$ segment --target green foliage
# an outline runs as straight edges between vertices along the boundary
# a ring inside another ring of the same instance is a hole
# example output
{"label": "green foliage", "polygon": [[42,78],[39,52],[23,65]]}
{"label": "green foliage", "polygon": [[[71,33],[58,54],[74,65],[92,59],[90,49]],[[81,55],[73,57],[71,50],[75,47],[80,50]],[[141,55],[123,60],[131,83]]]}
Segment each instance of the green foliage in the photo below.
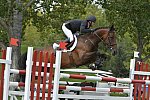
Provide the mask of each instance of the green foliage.
{"label": "green foliage", "polygon": [[[95,5],[87,4],[88,3],[82,0],[78,0],[80,1],[69,2],[71,1],[59,1],[60,4],[57,4],[59,3],[53,4],[48,4],[53,7],[50,8],[46,6],[45,2],[41,3],[42,7],[44,4],[45,9],[37,9],[37,11],[30,9],[28,11],[32,17],[29,19],[28,20],[25,25],[27,26],[25,29],[24,34],[25,32],[24,40],[23,44],[27,45],[38,46],[42,46],[46,45],[51,44],[54,42],[56,42],[64,39],[65,37],[63,33],[62,34],[61,26],[64,21],[72,19],[84,19],[89,15],[95,15],[97,18],[98,19],[95,26],[93,27],[98,27],[106,25],[108,25],[108,23],[105,18],[105,13],[103,13],[102,9]],[[48,10],[48,9],[52,9],[53,10]],[[60,3],[65,3],[63,4]],[[42,11],[43,10],[45,11]],[[33,31],[35,32],[32,32]]]}
{"label": "green foliage", "polygon": [[37,46],[39,43],[40,38],[40,34],[41,33],[37,32],[37,28],[31,25],[29,26],[27,26],[25,32],[26,33],[23,39],[23,42],[22,43],[29,46]]}
{"label": "green foliage", "polygon": [[[9,15],[8,10],[9,8],[8,8],[8,4],[7,3],[9,2],[7,0],[0,0],[0,42],[3,42],[3,44],[5,44],[7,46],[9,42],[8,40],[7,30],[4,29],[3,25],[4,26],[4,21],[8,21],[8,15]],[[4,20],[3,19],[4,19]],[[3,21],[2,21],[3,20]]]}
{"label": "green foliage", "polygon": [[8,9],[7,0],[0,0],[0,17],[1,17],[5,18],[8,14],[7,10],[8,12]]}
{"label": "green foliage", "polygon": [[[44,0],[40,0],[42,1],[37,1],[32,4],[25,12],[24,15],[26,15],[25,19],[24,17],[24,27],[23,27],[25,35],[24,37],[25,41],[23,44],[25,43],[25,45],[42,46],[51,44],[60,40],[63,40],[64,38],[63,34],[62,33],[61,26],[64,21],[77,18],[80,18],[81,15],[85,13],[84,7],[85,8],[88,1],[82,0],[77,0],[79,1],[73,0],[75,1],[61,0],[50,1]],[[33,30],[34,32],[31,31],[33,28],[30,27],[34,27],[35,30]],[[34,35],[31,35],[32,34]]]}
{"label": "green foliage", "polygon": [[[84,9],[86,6],[87,1],[83,0],[77,0],[79,1],[73,0],[75,1],[61,0],[49,1],[45,0],[41,0],[40,2],[41,3],[37,2],[31,6],[27,12],[28,12],[30,16],[29,18],[32,18],[32,22],[34,26],[35,25],[38,29],[38,31],[42,31],[44,29],[48,28],[60,30],[62,28],[60,27],[63,22],[70,19],[79,18],[80,15],[81,17],[81,14],[85,13]],[[37,3],[39,3],[41,7],[37,7]],[[59,32],[58,30],[57,32]],[[39,14],[40,13],[42,14]]]}
{"label": "green foliage", "polygon": [[131,38],[129,33],[125,33],[123,37],[125,38],[122,38],[122,36],[118,36],[117,47],[118,51],[117,49],[117,54],[116,56],[112,56],[110,53],[110,51],[104,50],[103,52],[105,53],[104,51],[108,51],[107,52],[106,54],[108,55],[107,59],[104,63],[104,66],[100,69],[104,70],[109,71],[107,70],[112,70],[112,71],[114,75],[114,76],[119,77],[129,77],[129,71],[130,59],[134,58],[133,57],[133,51],[135,50],[136,46],[132,41],[132,38]]}
{"label": "green foliage", "polygon": [[[26,27],[25,33],[24,40],[23,44],[30,46],[42,47],[46,45],[51,44],[60,40],[64,39],[64,37],[60,28],[62,23],[67,20],[72,19],[78,18],[80,19],[84,19],[89,15],[95,15],[97,18],[96,24],[92,27],[100,27],[109,26],[111,23],[106,20],[106,17],[105,10],[100,7],[102,6],[91,4],[89,4],[82,6],[84,10],[82,10],[78,12],[74,11],[78,9],[78,5],[82,5],[77,2],[73,3],[77,6],[77,8],[72,8],[73,4],[68,4],[70,1],[66,1],[64,4],[60,5],[58,4],[56,8],[55,6],[57,5],[53,5],[54,8],[54,11],[47,11],[47,9],[44,13],[40,10],[39,10],[36,12],[32,13],[34,17],[33,16],[31,20],[30,18],[29,26]],[[101,53],[106,53],[108,56],[109,54],[108,59],[105,63],[105,66],[101,69],[108,71],[108,70],[112,70],[116,75],[121,76],[125,75],[128,76],[128,71],[127,71],[129,63],[128,64],[130,56],[125,59],[124,58],[129,51],[132,53],[132,48],[130,43],[132,43],[131,37],[134,36],[128,33],[127,33],[123,36],[118,34],[119,32],[117,34],[118,40],[119,45],[118,45],[120,49],[120,54],[122,55],[118,55],[114,57],[111,55],[109,50],[101,43],[99,49]],[[128,47],[130,48],[126,48],[126,44],[128,44],[129,45]],[[63,10],[58,8],[61,8],[64,7]],[[122,37],[125,37],[123,40]],[[128,40],[127,43],[126,42],[126,40]]]}
{"label": "green foliage", "polygon": [[5,32],[2,28],[0,31],[0,42],[2,42],[6,45],[4,46],[8,46],[9,42],[8,37],[6,31]]}
{"label": "green foliage", "polygon": [[119,93],[113,92],[109,94],[111,95],[109,96],[117,96],[124,97],[128,97],[128,94],[126,93]]}
{"label": "green foliage", "polygon": [[[14,8],[18,9],[23,12],[23,26],[22,30],[23,32],[22,37],[23,51],[25,50],[26,46],[41,47],[51,44],[65,38],[62,33],[61,26],[64,21],[72,19],[85,19],[89,15],[94,15],[98,18],[94,27],[103,27],[115,24],[118,43],[118,53],[116,56],[112,56],[107,48],[104,47],[103,43],[101,43],[99,48],[100,52],[108,55],[108,59],[105,63],[106,67],[101,68],[107,70],[111,70],[118,75],[122,76],[128,74],[126,70],[129,69],[129,59],[131,58],[133,51],[140,47],[139,44],[139,39],[141,39],[142,47],[141,46],[142,52],[142,58],[146,57],[150,52],[150,40],[149,42],[150,36],[150,18],[149,20],[150,12],[149,14],[150,6],[150,2],[146,0],[97,0],[95,5],[93,2],[95,0],[38,0],[34,0],[28,7],[28,5],[31,0],[22,0],[22,7],[16,5],[15,0],[9,0],[10,2],[6,0],[0,0],[0,23],[2,17],[9,26],[11,21],[12,9]],[[7,30],[0,26],[0,41],[4,41],[5,44],[9,44]],[[1,22],[0,25],[1,26]]]}
{"label": "green foliage", "polygon": [[36,31],[38,30],[35,26],[31,25],[29,26],[27,26],[25,32],[26,34],[24,35],[23,44],[29,46],[37,47],[41,47],[52,44],[54,41],[57,42],[55,41],[62,40],[63,34],[57,34],[55,29],[45,29],[41,32]]}
{"label": "green foliage", "polygon": [[91,15],[95,15],[97,19],[95,24],[94,27],[100,27],[109,26],[109,23],[106,19],[106,14],[105,14],[103,9],[98,5],[92,4],[88,4],[85,9],[86,12],[87,13],[82,15],[82,19],[84,19],[88,16]]}
{"label": "green foliage", "polygon": [[116,30],[117,28],[117,34],[119,34],[123,39],[124,37],[124,33],[125,35],[127,31],[129,33],[132,40],[136,45],[138,51],[140,51],[143,57],[149,54],[149,48],[150,30],[150,18],[149,20],[150,12],[149,14],[150,6],[150,1],[146,0],[111,0],[98,0],[98,3],[102,5],[103,8],[105,8],[105,11],[107,15],[107,19],[112,23],[115,24]]}

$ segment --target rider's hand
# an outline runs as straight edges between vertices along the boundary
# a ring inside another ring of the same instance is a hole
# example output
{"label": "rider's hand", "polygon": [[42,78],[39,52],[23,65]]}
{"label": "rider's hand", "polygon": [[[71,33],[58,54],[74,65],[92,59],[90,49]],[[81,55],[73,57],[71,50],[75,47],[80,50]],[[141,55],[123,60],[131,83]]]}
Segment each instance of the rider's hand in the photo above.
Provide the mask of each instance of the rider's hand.
{"label": "rider's hand", "polygon": [[100,27],[93,29],[91,29],[91,32],[93,32],[101,28],[98,28]]}
{"label": "rider's hand", "polygon": [[96,29],[91,29],[91,32],[94,32],[95,30]]}

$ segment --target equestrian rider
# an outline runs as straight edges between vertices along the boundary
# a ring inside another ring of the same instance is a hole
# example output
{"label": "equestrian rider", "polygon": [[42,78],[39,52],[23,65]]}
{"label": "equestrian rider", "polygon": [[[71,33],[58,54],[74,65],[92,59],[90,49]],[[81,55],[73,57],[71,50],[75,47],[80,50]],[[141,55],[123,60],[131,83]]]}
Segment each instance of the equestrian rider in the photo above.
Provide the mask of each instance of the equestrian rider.
{"label": "equestrian rider", "polygon": [[87,20],[83,20],[77,19],[66,21],[64,24],[63,22],[62,29],[64,33],[67,37],[68,39],[65,41],[68,43],[70,43],[74,40],[73,35],[74,34],[78,32],[83,33],[88,33],[93,32],[96,30],[94,29],[90,29],[90,28],[93,24],[94,23],[96,22],[96,17],[92,15],[90,16],[89,16],[85,19]]}

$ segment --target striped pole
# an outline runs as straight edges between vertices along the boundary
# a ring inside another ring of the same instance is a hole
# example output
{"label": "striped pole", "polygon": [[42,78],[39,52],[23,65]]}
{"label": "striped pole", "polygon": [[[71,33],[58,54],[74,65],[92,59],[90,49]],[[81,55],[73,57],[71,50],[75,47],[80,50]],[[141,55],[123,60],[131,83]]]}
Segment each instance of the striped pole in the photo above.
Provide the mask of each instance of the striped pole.
{"label": "striped pole", "polygon": [[[99,88],[95,87],[97,88],[93,87],[86,87],[72,86],[68,86],[60,85],[59,88],[59,90],[69,90],[84,91],[88,91],[103,92],[119,92],[128,93],[131,91],[127,88]],[[9,82],[10,86],[19,87],[25,87],[25,83],[21,82]],[[46,84],[45,87],[47,89],[49,89],[49,85],[48,87],[49,84]],[[43,84],[40,84],[40,88],[43,88]],[[35,88],[37,88],[37,84],[35,84]],[[53,88],[53,85],[52,86]]]}
{"label": "striped pole", "polygon": [[26,74],[26,70],[22,70],[10,69],[10,73],[17,74]]}
{"label": "striped pole", "polygon": [[[26,70],[20,70],[14,69],[10,69],[10,73],[17,74],[26,74]],[[35,75],[36,76],[38,76],[39,71],[38,73],[36,70]],[[42,77],[43,75],[44,77],[44,72],[40,72]],[[46,76],[49,77],[49,73],[46,73]]]}
{"label": "striped pole", "polygon": [[129,89],[115,88],[98,88],[88,87],[84,87],[70,86],[60,86],[59,89],[62,90],[70,90],[83,91],[89,91],[102,92],[117,92],[128,93],[131,91]]}
{"label": "striped pole", "polygon": [[[68,90],[83,91],[94,91],[98,93],[99,92],[117,92],[128,93],[131,91],[127,88],[102,88],[88,87],[84,87],[72,86],[68,86],[60,85],[59,88],[59,90]],[[25,83],[21,82],[10,82],[10,84],[9,82],[10,86],[19,87],[17,86],[21,87],[25,87]],[[43,84],[40,84],[40,88],[43,88]],[[48,89],[48,85],[47,83],[45,88]],[[37,84],[35,84],[35,88],[37,88]]]}
{"label": "striped pole", "polygon": [[[100,81],[113,82],[128,83],[139,83],[146,84],[150,84],[150,81],[148,80],[135,80],[128,78],[121,78],[107,77],[101,77],[91,76],[79,75],[75,74],[71,74],[59,73],[61,74],[60,77],[63,78],[69,78],[78,79],[87,80]],[[25,74],[26,72],[27,71],[23,70],[10,69],[10,73],[19,74]],[[38,76],[38,72],[35,72],[35,76]],[[41,76],[44,76],[44,72],[41,72]],[[49,75],[49,73],[47,73],[47,78]]]}
{"label": "striped pole", "polygon": [[25,83],[23,82],[9,82],[10,87],[11,86],[18,87],[25,87]]}
{"label": "striped pole", "polygon": [[[72,86],[68,86],[60,85],[59,88],[59,90],[69,90],[82,91],[89,91],[102,92],[117,92],[128,93],[131,91],[127,88],[99,88],[95,87],[97,88],[93,87],[86,87]],[[43,84],[40,84],[40,88],[43,88]],[[46,86],[46,89],[48,89],[48,83]],[[37,88],[37,84],[35,84],[35,88]]]}
{"label": "striped pole", "polygon": [[84,80],[99,81],[111,82],[126,83],[137,83],[146,84],[150,84],[150,81],[148,80],[136,80],[128,78],[117,78],[103,77],[90,76],[82,75],[71,74],[67,74],[61,73],[61,78],[66,78],[79,79]]}

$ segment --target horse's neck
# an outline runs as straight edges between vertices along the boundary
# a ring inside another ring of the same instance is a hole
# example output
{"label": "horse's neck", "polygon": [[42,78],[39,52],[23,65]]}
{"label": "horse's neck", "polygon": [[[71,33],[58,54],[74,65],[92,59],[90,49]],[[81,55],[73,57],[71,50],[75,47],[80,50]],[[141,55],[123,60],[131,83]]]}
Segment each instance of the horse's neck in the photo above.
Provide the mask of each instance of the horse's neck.
{"label": "horse's neck", "polygon": [[99,42],[101,42],[101,39],[99,35],[94,33],[93,33],[87,37],[92,41],[94,45],[98,46]]}
{"label": "horse's neck", "polygon": [[[101,41],[96,40],[96,39],[93,34],[86,34],[84,35],[79,37],[78,40],[79,44],[83,44],[84,47],[85,45],[88,49],[88,51],[97,51],[98,49],[98,43]],[[98,38],[97,37],[97,39],[98,39]]]}
{"label": "horse's neck", "polygon": [[106,29],[100,29],[95,32],[95,33],[99,39],[101,41],[105,41],[105,40],[108,35],[108,31],[110,30]]}

